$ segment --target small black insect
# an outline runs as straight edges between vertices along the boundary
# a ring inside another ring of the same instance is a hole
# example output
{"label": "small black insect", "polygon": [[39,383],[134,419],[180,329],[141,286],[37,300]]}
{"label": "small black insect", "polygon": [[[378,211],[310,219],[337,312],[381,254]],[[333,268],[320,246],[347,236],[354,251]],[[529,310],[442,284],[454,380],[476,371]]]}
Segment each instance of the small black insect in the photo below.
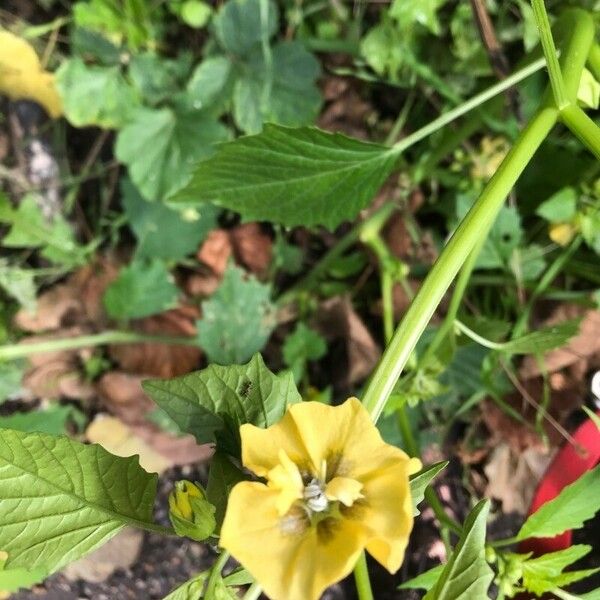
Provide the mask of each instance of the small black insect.
{"label": "small black insect", "polygon": [[240,396],[244,397],[248,397],[249,394],[252,388],[252,382],[249,380],[244,380],[241,384],[238,392]]}

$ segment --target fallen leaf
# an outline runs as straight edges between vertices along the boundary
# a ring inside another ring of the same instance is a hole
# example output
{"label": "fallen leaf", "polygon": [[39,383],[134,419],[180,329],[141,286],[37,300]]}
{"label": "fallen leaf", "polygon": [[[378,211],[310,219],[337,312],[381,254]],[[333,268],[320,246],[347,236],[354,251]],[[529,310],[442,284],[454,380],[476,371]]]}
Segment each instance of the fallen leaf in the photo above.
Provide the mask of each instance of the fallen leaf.
{"label": "fallen leaf", "polygon": [[98,549],[65,567],[62,572],[65,577],[71,581],[83,580],[92,583],[99,583],[104,581],[118,569],[129,569],[139,557],[144,535],[142,531],[127,527],[121,531]]}
{"label": "fallen leaf", "polygon": [[142,391],[141,382],[145,377],[115,371],[103,375],[97,385],[97,389],[103,408],[111,413],[131,429],[130,430],[165,458],[171,466],[191,464],[205,461],[212,455],[213,449],[208,445],[201,446],[197,444],[194,437],[190,435],[177,436],[161,430],[158,426],[148,420],[148,413],[156,409],[156,404]]}
{"label": "fallen leaf", "polygon": [[272,256],[272,241],[269,235],[263,232],[259,223],[244,223],[233,228],[230,233],[230,237],[233,247],[236,260],[255,274],[265,274],[271,264]]}
{"label": "fallen leaf", "polygon": [[221,229],[216,229],[210,232],[198,251],[197,256],[198,260],[210,268],[214,273],[220,277],[225,272],[228,263],[233,254],[233,249],[231,240],[228,231]]}
{"label": "fallen leaf", "polygon": [[538,484],[552,459],[554,452],[539,447],[535,448],[531,447],[516,453],[508,444],[504,443],[495,447],[484,469],[488,482],[485,492],[486,497],[498,500],[502,503],[502,509],[504,513],[517,512],[521,514],[526,514]]}
{"label": "fallen leaf", "polygon": [[322,303],[317,318],[317,327],[320,332],[328,341],[341,340],[345,346],[346,354],[346,363],[344,367],[344,378],[348,385],[352,385],[366,378],[372,371],[381,356],[381,350],[365,325],[352,306],[350,299],[346,297],[336,297]]}
{"label": "fallen leaf", "polygon": [[188,295],[195,298],[206,298],[212,295],[216,290],[220,284],[221,278],[213,273],[203,274],[194,273],[188,277],[185,283],[185,290]]}
{"label": "fallen leaf", "polygon": [[117,418],[100,413],[87,428],[85,434],[88,441],[92,443],[98,443],[109,452],[117,456],[126,457],[138,455],[140,464],[147,472],[161,473],[171,466],[166,458],[150,446],[121,421]]}
{"label": "fallen leaf", "polygon": [[[193,370],[198,366],[201,356],[201,350],[194,346],[152,343],[112,345],[109,350],[112,357],[119,365],[121,370],[131,373],[142,374],[156,377],[167,378],[185,374]],[[198,309],[191,306],[182,306],[175,309],[137,321],[132,323],[132,328],[143,333],[170,336],[181,336],[196,337],[196,327],[195,322],[199,315]]]}

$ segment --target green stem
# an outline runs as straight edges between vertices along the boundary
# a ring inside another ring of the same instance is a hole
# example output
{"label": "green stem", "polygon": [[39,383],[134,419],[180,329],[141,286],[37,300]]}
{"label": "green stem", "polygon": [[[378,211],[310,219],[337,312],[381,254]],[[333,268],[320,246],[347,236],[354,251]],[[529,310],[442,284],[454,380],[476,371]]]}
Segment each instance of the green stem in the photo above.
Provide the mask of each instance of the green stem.
{"label": "green stem", "polygon": [[411,146],[436,132],[458,118],[483,104],[494,97],[510,88],[539,70],[545,66],[545,59],[538,59],[500,82],[483,91],[454,109],[449,111],[407,137],[401,140],[392,147],[399,155]]}
{"label": "green stem", "polygon": [[427,277],[388,346],[366,390],[363,401],[373,420],[377,421],[394,386],[418,340],[458,271],[479,240],[486,235],[510,191],[540,145],[557,122],[558,112],[555,108],[547,107],[539,110],[521,134],[480,197],[459,226]]}
{"label": "green stem", "polygon": [[213,565],[210,574],[207,584],[206,591],[204,597],[210,600],[214,600],[216,588],[217,583],[221,577],[221,573],[225,565],[231,556],[229,552],[225,550],[223,550]]}
{"label": "green stem", "polygon": [[367,565],[365,552],[363,550],[354,568],[354,576],[359,600],[374,600],[373,592],[372,592],[368,569]]}
{"label": "green stem", "polygon": [[434,512],[435,515],[442,527],[446,527],[455,533],[460,536],[462,533],[462,529],[461,525],[447,514],[434,489],[430,487],[427,487],[424,494],[425,500],[430,506]]}
{"label": "green stem", "polygon": [[600,45],[595,43],[590,50],[588,60],[589,67],[592,73],[597,80],[600,80]]}
{"label": "green stem", "polygon": [[600,161],[600,129],[592,119],[578,106],[574,104],[571,104],[561,111],[561,119],[564,123],[596,157]]}
{"label": "green stem", "polygon": [[522,311],[513,329],[512,335],[512,339],[517,338],[523,334],[527,328],[529,320],[533,307],[539,296],[543,294],[552,282],[558,275],[574,253],[580,246],[582,242],[582,238],[579,234],[571,243],[569,247],[566,251],[560,253],[548,268],[531,294],[526,305]]}
{"label": "green stem", "polygon": [[141,343],[156,343],[189,346],[197,346],[197,339],[188,337],[168,336],[153,335],[127,331],[106,331],[101,333],[69,338],[56,339],[31,343],[15,344],[0,346],[0,361],[17,359],[40,353],[68,350],[112,344]]}
{"label": "green stem", "polygon": [[541,43],[547,64],[550,82],[556,105],[560,111],[569,104],[561,70],[558,59],[557,52],[552,35],[551,27],[545,7],[544,0],[532,0],[532,5],[534,17],[540,34]]}
{"label": "green stem", "polygon": [[507,347],[505,343],[494,342],[488,339],[481,336],[464,324],[458,320],[454,320],[454,324],[457,329],[466,335],[472,340],[482,346],[492,350],[496,350],[500,351]]}
{"label": "green stem", "polygon": [[244,595],[242,600],[258,600],[261,594],[262,590],[261,586],[258,583],[254,582],[248,589]]}

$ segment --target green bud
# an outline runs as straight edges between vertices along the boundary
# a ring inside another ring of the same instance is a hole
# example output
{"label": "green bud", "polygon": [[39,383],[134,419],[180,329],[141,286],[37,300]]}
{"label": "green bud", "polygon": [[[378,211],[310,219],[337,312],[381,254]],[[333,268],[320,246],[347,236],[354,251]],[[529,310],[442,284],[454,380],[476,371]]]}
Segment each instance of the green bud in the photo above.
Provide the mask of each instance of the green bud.
{"label": "green bud", "polygon": [[198,485],[186,480],[176,481],[173,491],[169,494],[169,516],[174,529],[177,534],[198,541],[202,541],[208,538],[213,532],[216,526],[215,513],[215,507],[208,501],[202,488]]}

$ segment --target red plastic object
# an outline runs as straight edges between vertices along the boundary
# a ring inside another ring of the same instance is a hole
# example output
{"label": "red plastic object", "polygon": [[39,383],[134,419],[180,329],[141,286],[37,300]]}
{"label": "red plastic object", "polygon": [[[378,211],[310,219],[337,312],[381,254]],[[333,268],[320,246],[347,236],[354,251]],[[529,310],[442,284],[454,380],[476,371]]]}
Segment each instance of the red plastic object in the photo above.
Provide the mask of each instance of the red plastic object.
{"label": "red plastic object", "polygon": [[[600,461],[600,432],[595,424],[591,419],[587,419],[577,430],[573,436],[578,446],[586,451],[584,455],[580,454],[575,448],[573,444],[565,444],[559,451],[547,470],[538,487],[528,513],[533,513],[545,503],[555,498],[563,488],[572,483],[589,470],[595,467]],[[534,538],[526,540],[519,545],[519,552],[533,552],[536,556],[570,547],[572,543],[572,531],[569,530],[553,538]],[[600,416],[600,410],[596,413]]]}

